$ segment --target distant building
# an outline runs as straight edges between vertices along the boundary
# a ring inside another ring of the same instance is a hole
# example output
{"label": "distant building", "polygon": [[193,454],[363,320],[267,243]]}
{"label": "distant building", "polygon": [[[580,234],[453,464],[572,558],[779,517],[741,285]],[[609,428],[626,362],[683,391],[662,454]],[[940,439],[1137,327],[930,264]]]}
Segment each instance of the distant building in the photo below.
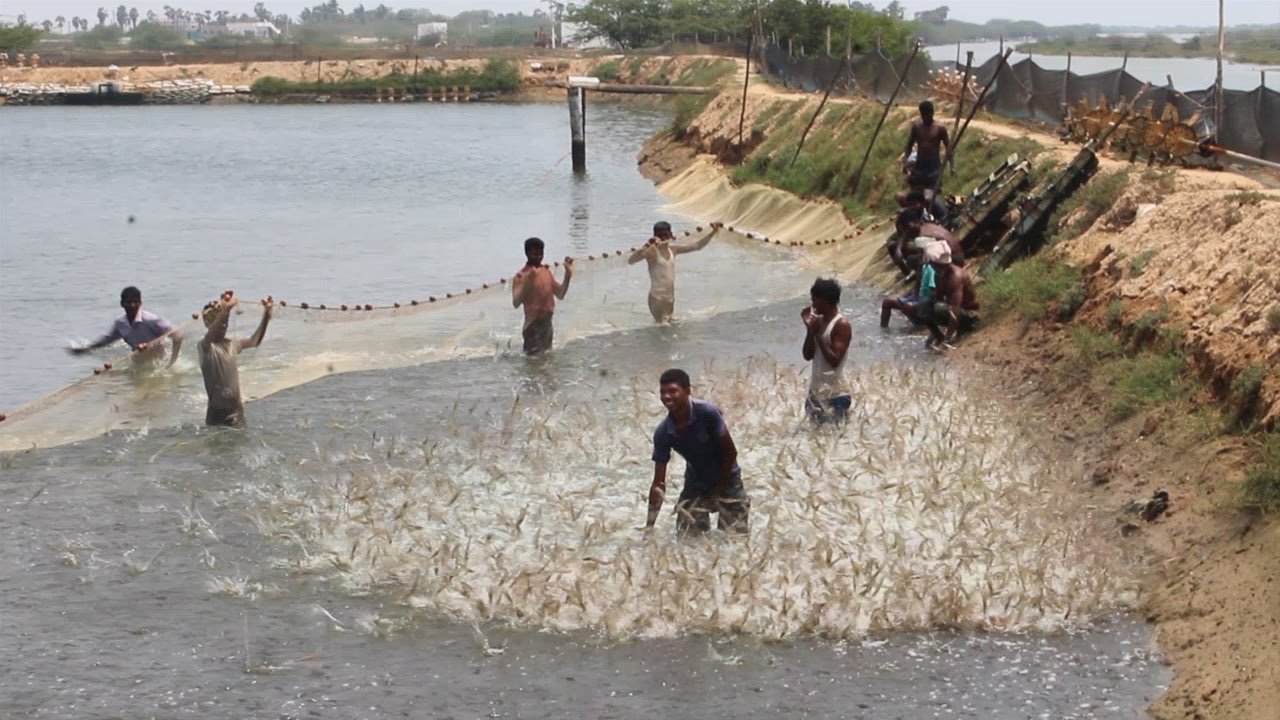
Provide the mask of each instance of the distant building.
{"label": "distant building", "polygon": [[252,22],[228,22],[224,25],[206,25],[204,31],[206,35],[225,34],[241,37],[248,37],[268,39],[274,39],[280,36],[281,32],[269,21],[254,21]]}
{"label": "distant building", "polygon": [[435,42],[447,42],[447,37],[448,23],[444,22],[430,22],[426,23],[419,23],[417,27],[415,39],[420,40],[427,38],[435,38]]}

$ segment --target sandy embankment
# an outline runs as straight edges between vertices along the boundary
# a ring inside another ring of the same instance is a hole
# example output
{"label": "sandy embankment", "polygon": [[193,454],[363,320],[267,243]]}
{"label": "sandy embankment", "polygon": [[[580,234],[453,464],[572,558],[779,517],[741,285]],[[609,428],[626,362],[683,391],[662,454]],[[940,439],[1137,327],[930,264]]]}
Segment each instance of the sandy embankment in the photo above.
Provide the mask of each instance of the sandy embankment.
{"label": "sandy embankment", "polygon": [[[1249,458],[1247,438],[1197,424],[1197,408],[1217,408],[1236,373],[1248,366],[1267,367],[1258,416],[1273,424],[1280,418],[1280,336],[1267,319],[1280,305],[1280,253],[1274,252],[1280,227],[1280,192],[1265,190],[1271,201],[1238,194],[1262,190],[1256,182],[1235,175],[1199,170],[1177,170],[1172,181],[1133,182],[1111,210],[1087,232],[1053,250],[1086,269],[1090,296],[1071,324],[998,322],[970,339],[950,361],[965,364],[999,392],[1043,418],[1041,434],[1056,438],[1061,461],[1078,469],[1079,482],[1064,490],[1065,498],[1092,509],[1115,509],[1162,488],[1171,494],[1170,512],[1121,542],[1142,557],[1151,574],[1145,581],[1144,610],[1176,675],[1172,685],[1149,709],[1156,718],[1273,719],[1280,704],[1280,521],[1241,509],[1236,497]],[[736,141],[740,102],[725,92],[693,122],[684,142],[655,137],[641,154],[641,167],[684,212],[795,240],[813,240],[840,235],[851,226],[837,206],[755,186],[733,188],[715,154]],[[1107,419],[1108,398],[1086,380],[1064,374],[1056,363],[1071,352],[1071,326],[1099,326],[1118,300],[1124,308],[1118,323],[1131,324],[1154,310],[1164,314],[1166,326],[1183,326],[1192,354],[1191,364],[1207,382],[1206,389],[1181,407],[1162,406],[1119,423]],[[877,235],[868,234],[816,252],[842,255],[844,276],[874,283],[884,266]],[[771,87],[753,84],[747,101],[746,128],[782,94]],[[1057,156],[1070,158],[1078,149],[1064,147],[1056,137],[1023,132]],[[1139,178],[1143,168],[1104,157],[1103,172],[1130,167]],[[976,129],[996,133],[1019,132],[1002,123],[979,123]],[[818,99],[795,94],[811,113]],[[1132,261],[1145,256],[1145,267],[1135,273]]]}

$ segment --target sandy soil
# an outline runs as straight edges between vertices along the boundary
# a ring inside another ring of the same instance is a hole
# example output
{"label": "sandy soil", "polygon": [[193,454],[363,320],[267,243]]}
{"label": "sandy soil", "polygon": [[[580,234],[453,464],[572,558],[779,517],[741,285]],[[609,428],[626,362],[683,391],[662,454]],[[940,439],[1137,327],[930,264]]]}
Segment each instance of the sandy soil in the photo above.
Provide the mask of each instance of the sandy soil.
{"label": "sandy soil", "polygon": [[[220,85],[250,85],[262,77],[278,77],[286,80],[308,82],[381,77],[395,72],[413,73],[414,60],[367,59],[363,60],[343,60],[227,63],[207,64],[121,66],[116,79],[127,82],[141,83],[164,80],[205,79]],[[570,58],[531,55],[518,60],[525,84],[534,88],[552,80],[565,81],[568,75],[588,75],[610,57]],[[108,79],[107,67],[48,67],[19,69],[12,66],[0,71],[0,83],[63,84],[81,84]],[[697,58],[693,56],[653,56],[638,67],[638,75],[647,77],[666,65],[670,74],[677,74]],[[479,69],[486,63],[486,59],[451,59],[418,63],[419,70],[452,70],[468,67]]]}
{"label": "sandy soil", "polygon": [[[1041,419],[1035,425],[1055,438],[1063,463],[1079,468],[1078,481],[1067,492],[1085,506],[1116,510],[1161,488],[1170,493],[1170,509],[1164,516],[1124,537],[1117,522],[1115,542],[1128,544],[1146,560],[1144,610],[1176,675],[1170,689],[1149,708],[1155,718],[1273,719],[1280,704],[1280,521],[1241,508],[1237,487],[1251,458],[1247,437],[1207,428],[1199,409],[1220,407],[1237,372],[1254,364],[1267,369],[1258,417],[1272,426],[1280,416],[1280,334],[1266,320],[1271,309],[1280,307],[1280,255],[1275,252],[1280,226],[1280,193],[1268,191],[1269,200],[1239,193],[1261,191],[1262,185],[1238,175],[1204,170],[1175,170],[1170,178],[1132,181],[1112,210],[1082,235],[1054,249],[1087,270],[1089,297],[1073,322],[1099,325],[1116,299],[1125,309],[1116,322],[1130,324],[1154,309],[1168,314],[1167,324],[1183,324],[1192,348],[1194,369],[1208,381],[1206,392],[1175,408],[1166,407],[1116,423],[1108,420],[1109,397],[1063,359],[1072,357],[1069,325],[998,322],[969,339],[952,357]],[[753,190],[732,187],[715,161],[732,159],[742,105],[736,93],[725,93],[708,106],[680,143],[666,137],[652,139],[640,154],[641,168],[690,209],[748,220],[751,212],[737,201]],[[1066,161],[1078,151],[1055,137],[1002,123],[975,120],[972,128],[985,133],[1029,137]],[[795,97],[816,108],[819,97],[788,93],[753,80],[746,103],[746,127],[778,97]],[[880,264],[866,257],[877,249],[864,239],[835,246],[860,262],[861,276],[875,283]],[[793,240],[816,239],[832,227],[824,221],[811,229],[803,222],[793,227]],[[1102,158],[1102,172],[1130,168],[1138,179],[1143,171],[1115,158]],[[1138,257],[1147,258],[1141,272],[1132,270]],[[895,111],[905,122],[910,110]]]}

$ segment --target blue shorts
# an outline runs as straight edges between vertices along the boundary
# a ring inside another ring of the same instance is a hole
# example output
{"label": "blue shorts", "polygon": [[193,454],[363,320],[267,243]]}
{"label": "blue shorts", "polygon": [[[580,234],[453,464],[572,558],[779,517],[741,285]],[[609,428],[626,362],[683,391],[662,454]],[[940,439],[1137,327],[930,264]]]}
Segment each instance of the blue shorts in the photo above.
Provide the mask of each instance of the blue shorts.
{"label": "blue shorts", "polygon": [[818,400],[812,396],[807,398],[805,404],[805,410],[811,421],[818,425],[830,423],[843,424],[846,420],[852,401],[850,395],[838,395],[823,401]]}

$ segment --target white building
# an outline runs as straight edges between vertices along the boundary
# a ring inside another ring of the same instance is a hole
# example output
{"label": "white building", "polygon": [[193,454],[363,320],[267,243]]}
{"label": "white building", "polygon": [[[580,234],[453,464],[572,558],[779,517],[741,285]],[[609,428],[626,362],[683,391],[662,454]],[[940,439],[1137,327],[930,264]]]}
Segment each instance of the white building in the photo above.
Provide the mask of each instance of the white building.
{"label": "white building", "polygon": [[419,23],[417,27],[415,39],[420,40],[424,38],[437,37],[439,42],[443,42],[447,40],[447,35],[448,23],[444,22],[429,22],[427,23]]}
{"label": "white building", "polygon": [[269,21],[255,21],[253,22],[227,22],[224,29],[214,27],[214,31],[240,37],[249,37],[271,39],[279,37],[282,33]]}

